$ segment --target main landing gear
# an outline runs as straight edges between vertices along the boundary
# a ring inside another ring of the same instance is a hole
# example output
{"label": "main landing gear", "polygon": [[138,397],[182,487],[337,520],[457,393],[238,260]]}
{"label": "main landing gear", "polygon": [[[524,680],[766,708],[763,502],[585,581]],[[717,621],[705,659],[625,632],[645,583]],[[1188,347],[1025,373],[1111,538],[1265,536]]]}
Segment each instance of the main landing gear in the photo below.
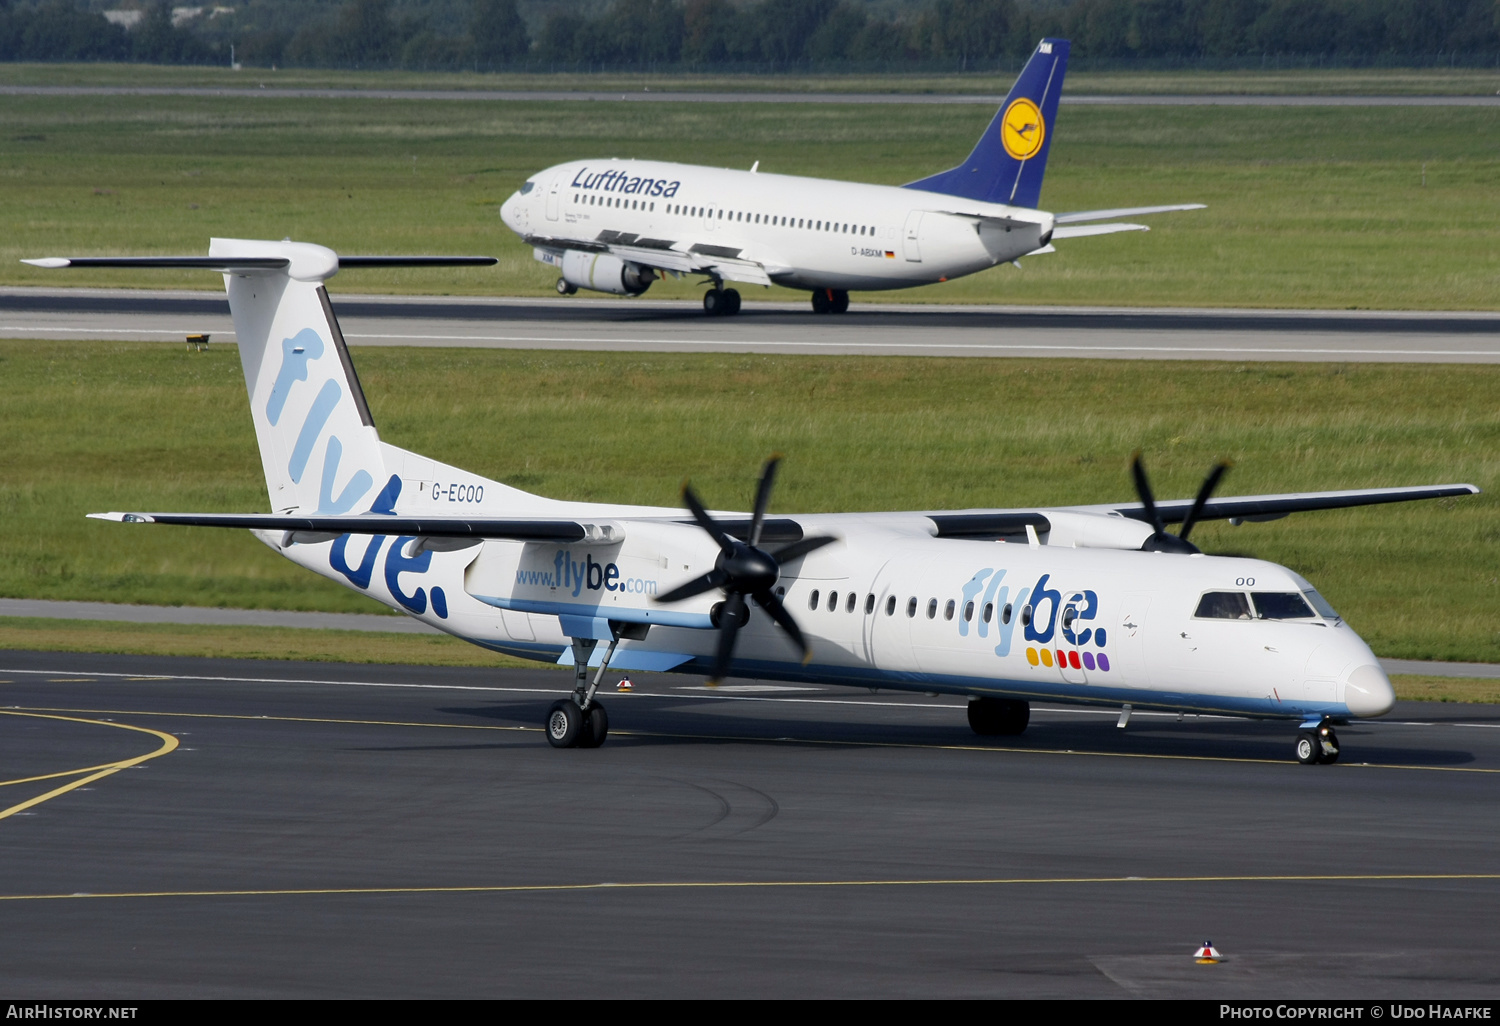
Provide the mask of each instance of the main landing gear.
{"label": "main landing gear", "polygon": [[725,316],[737,314],[740,310],[741,304],[741,297],[737,290],[730,288],[723,288],[717,285],[705,293],[703,299],[703,305],[705,313],[712,316]]}
{"label": "main landing gear", "polygon": [[564,277],[558,277],[555,287],[559,295],[568,296],[574,295],[578,291],[577,287],[571,283]]}
{"label": "main landing gear", "polygon": [[834,289],[817,289],[812,292],[811,302],[814,313],[821,314],[833,313],[840,314],[847,312],[849,305],[849,295],[847,291]]}
{"label": "main landing gear", "polygon": [[599,683],[607,669],[618,643],[618,636],[611,643],[594,679],[589,681],[589,662],[598,642],[591,638],[572,638],[575,672],[575,687],[572,696],[556,702],[549,708],[544,726],[549,744],[556,748],[597,748],[605,741],[608,731],[608,717],[603,706],[594,698]]}
{"label": "main landing gear", "polygon": [[1028,701],[990,698],[970,698],[967,711],[970,725],[976,734],[984,736],[1014,736],[1024,732],[1029,722],[1029,705]]}
{"label": "main landing gear", "polygon": [[1340,751],[1338,738],[1330,723],[1325,721],[1310,729],[1304,729],[1298,734],[1294,748],[1295,754],[1298,762],[1304,765],[1335,763],[1339,757]]}

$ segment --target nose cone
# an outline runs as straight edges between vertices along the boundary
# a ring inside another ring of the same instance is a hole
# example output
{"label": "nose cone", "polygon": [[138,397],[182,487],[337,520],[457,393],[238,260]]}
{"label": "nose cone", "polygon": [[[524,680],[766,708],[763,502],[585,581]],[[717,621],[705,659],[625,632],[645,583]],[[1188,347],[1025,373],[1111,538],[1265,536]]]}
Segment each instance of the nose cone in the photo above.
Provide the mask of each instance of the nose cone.
{"label": "nose cone", "polygon": [[1394,690],[1386,674],[1380,666],[1368,663],[1356,667],[1349,675],[1345,684],[1345,703],[1351,714],[1357,717],[1378,717],[1390,711],[1395,701]]}
{"label": "nose cone", "polygon": [[515,192],[503,203],[500,209],[500,215],[503,223],[513,231],[523,234],[525,230],[524,207],[524,200],[519,192]]}

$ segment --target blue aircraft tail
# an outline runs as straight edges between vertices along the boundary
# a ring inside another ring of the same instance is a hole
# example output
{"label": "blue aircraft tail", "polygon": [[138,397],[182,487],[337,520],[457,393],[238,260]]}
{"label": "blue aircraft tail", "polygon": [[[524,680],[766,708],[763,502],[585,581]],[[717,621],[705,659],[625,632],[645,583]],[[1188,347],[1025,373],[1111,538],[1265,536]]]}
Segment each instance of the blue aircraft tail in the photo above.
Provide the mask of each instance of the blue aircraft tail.
{"label": "blue aircraft tail", "polygon": [[1038,208],[1042,182],[1068,59],[1069,41],[1058,39],[1043,39],[1021,72],[1007,98],[967,159],[957,167],[908,184],[904,187],[1029,208]]}

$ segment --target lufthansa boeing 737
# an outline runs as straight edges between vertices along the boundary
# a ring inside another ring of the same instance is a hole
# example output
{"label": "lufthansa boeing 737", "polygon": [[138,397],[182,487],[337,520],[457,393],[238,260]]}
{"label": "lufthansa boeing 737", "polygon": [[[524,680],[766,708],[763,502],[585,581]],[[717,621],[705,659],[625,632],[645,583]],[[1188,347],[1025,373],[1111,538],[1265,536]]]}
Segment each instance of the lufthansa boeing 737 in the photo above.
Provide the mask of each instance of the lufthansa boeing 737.
{"label": "lufthansa boeing 737", "polygon": [[1070,48],[1067,40],[1043,39],[1027,63],[1001,107],[967,159],[960,166],[898,187],[774,174],[695,166],[657,161],[604,159],[563,163],[534,174],[501,206],[502,221],[532,247],[535,259],[558,269],[557,290],[566,295],[581,289],[638,296],[662,275],[702,275],[711,286],[702,303],[709,314],[734,314],[741,298],[725,281],[810,290],[815,313],[846,312],[851,290],[893,290],[946,281],[1033,254],[1050,253],[1056,240],[1148,229],[1143,225],[1110,219],[1201,208],[1199,203],[1052,214],[1039,208],[1042,183]]}

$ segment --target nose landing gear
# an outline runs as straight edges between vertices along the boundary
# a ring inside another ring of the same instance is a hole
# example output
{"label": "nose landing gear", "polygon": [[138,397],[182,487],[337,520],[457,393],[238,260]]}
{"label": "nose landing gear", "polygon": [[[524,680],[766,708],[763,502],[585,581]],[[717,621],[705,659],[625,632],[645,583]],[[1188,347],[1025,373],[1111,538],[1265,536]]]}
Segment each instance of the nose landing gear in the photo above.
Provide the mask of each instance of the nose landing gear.
{"label": "nose landing gear", "polygon": [[1340,753],[1339,741],[1331,724],[1324,722],[1311,729],[1304,729],[1298,734],[1294,748],[1295,755],[1298,762],[1304,765],[1336,763]]}

